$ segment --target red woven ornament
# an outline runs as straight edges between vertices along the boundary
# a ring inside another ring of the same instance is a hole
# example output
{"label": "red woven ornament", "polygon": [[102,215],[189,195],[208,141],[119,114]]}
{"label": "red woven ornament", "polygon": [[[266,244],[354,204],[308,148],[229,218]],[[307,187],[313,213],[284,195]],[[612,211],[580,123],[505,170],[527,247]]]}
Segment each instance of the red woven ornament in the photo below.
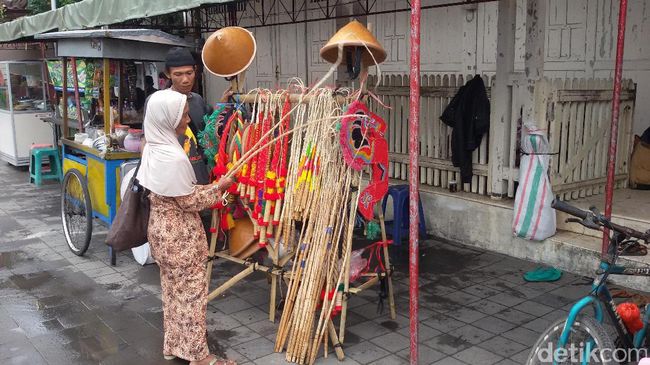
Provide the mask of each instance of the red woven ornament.
{"label": "red woven ornament", "polygon": [[[267,170],[269,161],[269,147],[267,146],[262,149],[258,156],[258,158],[255,175],[255,194],[256,196],[254,213],[257,214],[253,217],[258,220],[258,225],[263,226],[263,215],[264,217],[263,202],[265,174]],[[271,128],[271,116],[268,112],[264,118],[261,133],[262,136],[266,135]],[[266,136],[259,145],[264,146],[271,138],[271,136]]]}
{"label": "red woven ornament", "polygon": [[388,145],[385,139],[386,124],[383,119],[368,110],[367,106],[359,101],[354,101],[348,108],[347,112],[350,116],[343,118],[340,131],[340,142],[344,158],[347,164],[356,170],[360,170],[367,165],[371,165],[372,173],[370,184],[362,191],[359,200],[358,208],[363,217],[368,220],[373,220],[373,209],[377,202],[383,198],[388,190]]}
{"label": "red woven ornament", "polygon": [[[266,177],[264,185],[264,194],[263,196],[266,201],[275,201],[281,198],[278,189],[279,172],[283,164],[286,166],[286,152],[287,146],[282,144],[287,142],[287,135],[282,138],[280,138],[275,142],[275,146],[272,152],[273,156],[270,165],[270,171],[266,172]],[[287,96],[280,119],[281,123],[278,134],[285,132],[288,128],[289,124],[289,118],[290,104],[289,97]]]}
{"label": "red woven ornament", "polygon": [[[243,149],[242,140],[245,127],[244,123],[244,119],[241,110],[237,109],[235,113],[236,130],[233,136],[232,145],[232,157],[230,161],[233,164],[240,160],[242,154]],[[239,189],[238,184],[234,184],[234,188],[229,189],[229,192],[235,195],[239,195]],[[236,180],[238,182],[241,175],[241,170],[235,174]],[[228,166],[229,171],[232,166]]]}
{"label": "red woven ornament", "polygon": [[[283,136],[282,140],[280,158],[280,162],[277,170],[275,170],[279,172],[279,180],[283,180],[282,189],[284,192],[284,188],[288,170],[287,172],[288,154],[287,155],[288,147],[288,134]],[[283,108],[282,115],[284,119],[282,127],[281,125],[281,130],[283,133],[289,130],[290,124],[290,118],[291,104],[288,95]]]}
{"label": "red woven ornament", "polygon": [[220,140],[219,149],[217,155],[215,159],[215,167],[213,170],[213,175],[216,181],[217,180],[227,173],[228,155],[226,148],[231,127],[236,118],[237,113],[233,113],[227,122],[225,126]]}
{"label": "red woven ornament", "polygon": [[[287,160],[288,138],[288,134],[277,140],[275,147],[273,151],[273,159],[271,163],[271,167],[274,172],[278,173],[283,166],[286,167]],[[291,105],[288,95],[287,97],[280,117],[281,125],[277,134],[281,134],[285,132],[289,129],[290,121],[290,115]]]}
{"label": "red woven ornament", "polygon": [[[278,226],[281,215],[282,205],[282,200],[284,197],[287,173],[287,164],[288,158],[287,154],[288,146],[288,134],[277,140],[273,155],[273,160],[271,163],[271,167],[274,174],[274,194],[268,194],[272,201],[271,212],[271,225]],[[287,95],[280,118],[280,124],[279,134],[283,134],[289,130],[291,105],[289,97]],[[267,235],[271,234],[271,230],[268,230]]]}
{"label": "red woven ornament", "polygon": [[[251,165],[250,170],[248,176],[248,197],[251,202],[255,202],[256,200],[255,191],[254,186],[255,188],[255,181],[257,170],[257,162],[260,156],[258,155],[251,159]],[[260,135],[261,128],[261,124],[259,121],[255,126],[254,132],[254,136],[253,141],[255,142],[251,145],[251,149],[255,144],[258,144],[261,134]]]}
{"label": "red woven ornament", "polygon": [[[215,166],[212,172],[216,182],[216,180],[227,174],[229,161],[228,160],[228,155],[226,148],[231,126],[236,119],[237,113],[233,113],[226,124],[222,133],[219,146],[219,150],[215,159]],[[220,227],[224,230],[231,230],[234,226],[234,220],[228,210],[223,208],[225,207],[219,202],[211,208],[220,210],[221,217],[220,222]],[[238,189],[235,183],[227,190],[231,193],[235,193]]]}
{"label": "red woven ornament", "polygon": [[[263,189],[264,183],[264,179],[268,164],[269,160],[269,146],[262,149],[258,156],[257,170],[255,175],[256,185],[257,189]],[[264,118],[264,119],[261,131],[261,137],[267,134],[271,128],[271,117],[268,113]],[[266,136],[260,144],[260,148],[261,147],[267,144],[270,140],[272,136]]]}
{"label": "red woven ornament", "polygon": [[[240,184],[244,185],[248,185],[250,180],[249,178],[250,164],[250,160],[245,163],[242,167],[240,175],[238,180]],[[248,134],[242,153],[246,152],[250,150],[254,144],[254,131],[255,125],[250,125],[246,128],[248,128]]]}
{"label": "red woven ornament", "polygon": [[269,171],[266,173],[266,177],[264,185],[264,192],[263,196],[264,200],[269,201],[273,201],[277,200],[278,196],[276,192],[276,187],[277,183],[276,174],[274,171]]}

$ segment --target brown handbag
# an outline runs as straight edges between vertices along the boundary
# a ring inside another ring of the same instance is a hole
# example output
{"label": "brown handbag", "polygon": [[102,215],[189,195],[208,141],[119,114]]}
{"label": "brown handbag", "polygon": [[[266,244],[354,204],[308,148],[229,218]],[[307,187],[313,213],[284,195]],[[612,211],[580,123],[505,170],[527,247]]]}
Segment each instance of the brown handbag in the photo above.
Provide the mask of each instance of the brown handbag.
{"label": "brown handbag", "polygon": [[149,190],[140,185],[136,177],[140,166],[141,160],[137,166],[134,174],[128,186],[123,199],[107,235],[106,244],[118,251],[122,251],[140,246],[148,241],[147,234],[150,211]]}

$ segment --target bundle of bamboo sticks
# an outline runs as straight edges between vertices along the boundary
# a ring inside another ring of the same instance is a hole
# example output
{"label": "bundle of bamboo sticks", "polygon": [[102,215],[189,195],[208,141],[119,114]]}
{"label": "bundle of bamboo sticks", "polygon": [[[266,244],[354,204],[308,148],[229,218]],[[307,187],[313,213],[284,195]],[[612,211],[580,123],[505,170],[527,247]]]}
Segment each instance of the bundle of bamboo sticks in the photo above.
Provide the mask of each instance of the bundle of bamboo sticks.
{"label": "bundle of bamboo sticks", "polygon": [[[252,143],[244,142],[240,159],[232,163],[226,176],[233,176],[242,170],[259,184],[261,175],[257,169],[267,170],[274,164],[269,161],[280,151],[273,145],[280,139],[290,134],[289,150],[282,153],[280,158],[287,159],[284,197],[274,203],[274,212],[270,216],[268,201],[257,218],[273,216],[275,227],[259,228],[261,239],[266,233],[273,232],[276,253],[280,242],[293,245],[285,248],[285,252],[294,252],[289,285],[276,339],[276,352],[286,351],[286,360],[302,364],[314,363],[323,344],[327,355],[328,337],[336,338],[331,318],[335,306],[341,302],[343,275],[349,275],[348,269],[358,193],[351,193],[350,186],[360,186],[361,175],[344,162],[339,141],[338,121],[343,118],[342,109],[331,89],[321,88],[308,90],[309,103],[301,103],[302,96],[288,112],[281,106],[288,100],[287,93],[256,89],[251,127],[258,128]],[[262,196],[251,192],[260,189],[240,186],[240,198],[244,204],[252,204]],[[291,115],[291,128],[284,122]]]}
{"label": "bundle of bamboo sticks", "polygon": [[331,123],[309,123],[316,120],[327,120],[340,114],[340,110],[330,90],[323,90],[312,98],[306,110],[306,118],[296,118],[296,123],[307,123],[304,133],[293,133],[285,202],[281,216],[281,231],[275,232],[283,237],[286,243],[296,227],[300,227],[299,243],[294,256],[291,279],[276,339],[276,352],[286,350],[286,360],[300,364],[314,363],[322,343],[327,343],[326,332],[330,323],[330,315],[335,303],[336,294],[344,272],[343,267],[349,258],[343,257],[348,251],[356,209],[350,209],[350,185],[359,181],[360,175],[348,167],[343,160],[336,130]]}

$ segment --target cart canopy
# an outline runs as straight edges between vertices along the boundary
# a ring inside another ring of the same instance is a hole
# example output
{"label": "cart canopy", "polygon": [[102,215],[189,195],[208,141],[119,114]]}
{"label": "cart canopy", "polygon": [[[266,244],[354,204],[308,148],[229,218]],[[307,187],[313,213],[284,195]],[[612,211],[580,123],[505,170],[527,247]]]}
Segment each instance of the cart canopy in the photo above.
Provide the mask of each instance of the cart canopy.
{"label": "cart canopy", "polygon": [[199,7],[206,4],[227,3],[233,0],[158,0],[154,1],[148,0],[113,0],[109,1],[99,0],[86,0],[42,13],[33,16],[23,17],[0,25],[0,43],[13,41],[43,33],[57,29],[62,30],[70,30],[83,29],[124,22],[131,19],[143,18],[167,14]]}

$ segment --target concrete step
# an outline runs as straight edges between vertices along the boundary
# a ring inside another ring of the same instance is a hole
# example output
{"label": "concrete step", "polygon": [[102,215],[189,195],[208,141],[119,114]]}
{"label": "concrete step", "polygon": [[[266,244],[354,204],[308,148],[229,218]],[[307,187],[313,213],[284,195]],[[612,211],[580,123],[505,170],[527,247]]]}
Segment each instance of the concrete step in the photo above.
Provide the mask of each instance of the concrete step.
{"label": "concrete step", "polygon": [[[558,216],[558,231],[554,236],[541,242],[525,240],[512,235],[513,200],[495,200],[474,194],[460,192],[452,194],[445,190],[436,188],[422,188],[421,192],[428,231],[433,236],[447,240],[490,250],[518,258],[553,266],[566,271],[590,277],[594,277],[600,261],[601,239],[597,232],[586,234],[579,224],[564,225],[565,216]],[[639,193],[635,192],[617,191],[615,195],[614,212],[618,214],[618,222],[644,231],[650,228],[650,223],[645,227],[641,227],[650,217],[650,213],[645,215],[644,210],[650,210],[650,192]],[[617,276],[610,279],[615,283],[636,289],[647,291],[650,284],[650,277],[637,277]],[[618,264],[633,267],[650,267],[650,256],[645,257],[621,257]],[[591,202],[579,201],[575,205],[587,210]]]}
{"label": "concrete step", "polygon": [[[544,243],[553,245],[557,248],[555,257],[546,257],[545,263],[566,270],[588,276],[594,276],[600,261],[601,238],[563,230],[559,230],[554,236],[546,240]],[[647,290],[650,285],[650,277],[638,276],[640,277],[618,275],[620,276],[610,276],[610,281],[616,284],[639,290]],[[628,267],[640,268],[646,268],[650,267],[650,255],[645,256],[620,256],[616,264]]]}
{"label": "concrete step", "polygon": [[[567,223],[566,219],[572,216],[562,212],[557,212],[557,229],[560,230],[577,233],[594,237],[602,237],[602,233],[596,230],[588,229],[581,225],[576,223]],[[634,218],[636,217],[625,216],[618,214],[612,214],[612,222],[621,225],[643,232],[644,232],[650,229],[650,219]],[[589,208],[577,204],[575,205],[583,209],[587,209]]]}
{"label": "concrete step", "polygon": [[[646,191],[626,189],[615,190],[613,203],[612,222],[643,232],[650,230],[650,191]],[[600,232],[593,230],[587,229],[579,224],[564,222],[570,216],[562,212],[558,212],[557,219],[557,229],[598,237],[603,236]],[[604,211],[604,196],[600,195],[571,201],[570,203],[581,209],[587,210],[592,206],[596,206],[600,212]]]}

